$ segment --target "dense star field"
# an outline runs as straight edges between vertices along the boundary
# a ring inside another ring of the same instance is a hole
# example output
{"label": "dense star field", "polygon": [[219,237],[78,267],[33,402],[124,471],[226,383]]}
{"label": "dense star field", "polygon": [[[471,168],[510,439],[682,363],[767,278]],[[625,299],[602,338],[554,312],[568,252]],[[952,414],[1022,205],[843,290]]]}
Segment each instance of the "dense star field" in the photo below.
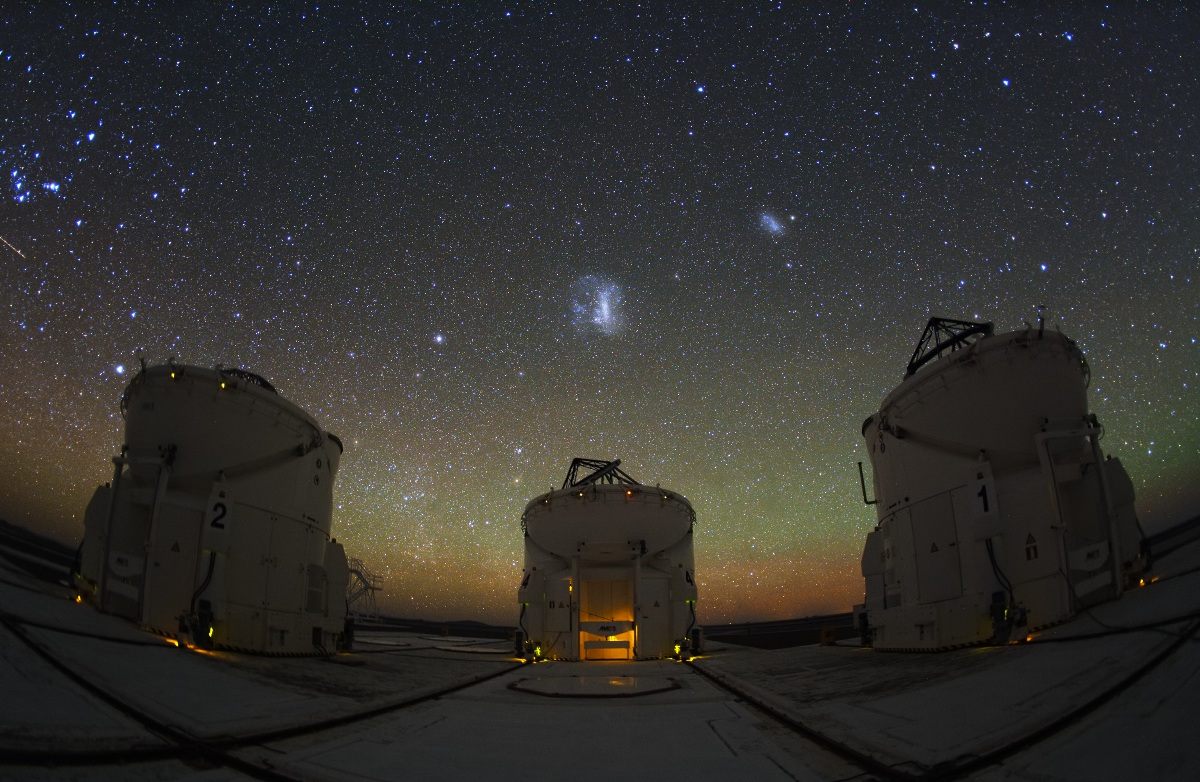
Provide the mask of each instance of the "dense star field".
{"label": "dense star field", "polygon": [[1000,333],[1044,317],[1081,345],[1093,369],[1089,400],[1108,433],[1101,446],[1123,459],[1136,485],[1141,522],[1152,530],[1200,509],[1200,160],[1200,22],[1184,4],[1002,3],[573,4],[519,2],[403,5],[5,3],[0,10],[1,313],[0,318],[0,516],[72,541],[81,538],[84,506],[123,442],[118,400],[140,361],[239,366],[262,375],[347,444],[335,492],[334,535],[384,578],[383,608],[412,617],[514,622],[523,548],[519,519],[526,501],[561,482],[572,457],[617,458],[634,478],[681,492],[694,503],[701,618],[708,623],[844,611],[863,597],[858,558],[875,513],[861,502],[856,461],[867,461],[859,426],[897,383],[928,316],[994,321]]}

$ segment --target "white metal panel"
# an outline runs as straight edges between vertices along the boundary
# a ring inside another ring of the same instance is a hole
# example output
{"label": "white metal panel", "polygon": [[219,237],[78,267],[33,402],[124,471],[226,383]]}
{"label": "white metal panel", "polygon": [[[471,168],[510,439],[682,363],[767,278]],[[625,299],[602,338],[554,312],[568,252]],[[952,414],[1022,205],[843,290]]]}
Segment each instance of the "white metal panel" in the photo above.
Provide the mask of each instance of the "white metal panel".
{"label": "white metal panel", "polygon": [[343,545],[335,541],[330,541],[325,548],[324,566],[329,587],[327,616],[340,623],[344,620],[346,613],[346,603],[345,598],[349,585],[350,578],[348,562]]}
{"label": "white metal panel", "polygon": [[914,553],[909,508],[902,508],[880,524],[880,530],[883,536],[883,543],[885,562],[884,576],[885,588],[885,600],[887,608],[916,604],[918,595]]}
{"label": "white metal panel", "polygon": [[[656,657],[670,655],[673,651],[673,639],[670,632],[672,605],[669,601],[668,579],[665,574],[661,574],[646,568],[642,574],[638,599],[637,634],[637,654],[642,657]],[[686,608],[685,604],[679,603],[679,608]]]}
{"label": "white metal panel", "polygon": [[122,479],[115,486],[116,495],[104,545],[104,571],[101,575],[100,607],[104,611],[135,621],[140,621],[140,607],[146,562],[145,553],[150,534],[151,506],[132,502],[133,489],[127,468],[122,474]]}
{"label": "white metal panel", "polygon": [[112,488],[106,483],[96,489],[85,511],[84,522],[84,542],[81,550],[80,573],[89,589],[98,589],[105,566],[105,546],[109,535],[108,526],[110,508],[112,501]]}
{"label": "white metal panel", "polygon": [[558,578],[547,578],[545,584],[544,614],[543,627],[549,632],[567,632],[571,630],[571,613],[573,594],[569,589],[569,579],[566,575]]}
{"label": "white metal panel", "polygon": [[229,605],[227,611],[227,619],[221,630],[222,634],[221,643],[236,648],[262,651],[266,651],[266,608],[237,605]]}
{"label": "white metal panel", "polygon": [[226,566],[226,598],[231,603],[260,608],[266,605],[268,564],[271,556],[271,515],[266,511],[235,501],[229,526],[230,542],[230,551]]}
{"label": "white metal panel", "polygon": [[173,634],[177,631],[180,616],[190,611],[192,595],[197,585],[197,574],[200,567],[199,539],[204,515],[197,511],[165,502],[159,508],[156,521],[156,534],[152,537],[153,549],[149,552],[143,603],[143,624],[164,633]]}
{"label": "white metal panel", "polygon": [[946,492],[911,506],[912,532],[920,603],[934,603],[960,596],[962,592],[960,558],[950,493]]}
{"label": "white metal panel", "polygon": [[979,499],[973,495],[969,486],[962,486],[951,491],[950,495],[958,542],[961,585],[963,595],[978,595],[986,591],[989,595],[993,590],[993,577],[987,560],[985,542],[980,536],[979,524],[971,512],[971,498]]}
{"label": "white metal panel", "polygon": [[861,560],[861,573],[865,577],[882,574],[885,568],[885,560],[883,548],[883,537],[877,529],[868,533]]}
{"label": "white metal panel", "polygon": [[267,604],[274,611],[301,613],[306,603],[307,562],[306,557],[310,527],[302,522],[289,518],[277,515],[272,517],[270,551],[267,572]]}

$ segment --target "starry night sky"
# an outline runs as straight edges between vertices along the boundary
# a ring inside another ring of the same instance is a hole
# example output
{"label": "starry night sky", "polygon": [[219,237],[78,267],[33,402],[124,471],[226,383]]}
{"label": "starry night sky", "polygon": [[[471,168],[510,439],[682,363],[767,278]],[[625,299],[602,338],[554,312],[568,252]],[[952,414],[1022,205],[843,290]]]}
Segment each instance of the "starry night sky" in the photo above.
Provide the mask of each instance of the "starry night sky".
{"label": "starry night sky", "polygon": [[694,503],[702,619],[708,623],[843,611],[862,598],[859,554],[875,513],[862,504],[855,461],[866,460],[859,427],[897,383],[929,315],[995,322],[998,333],[1021,328],[1044,306],[1047,323],[1079,341],[1092,367],[1091,405],[1108,431],[1101,447],[1123,459],[1135,482],[1142,524],[1153,529],[1200,510],[1200,138],[1200,21],[1183,4],[991,3],[584,4],[515,2],[411,5],[5,3],[0,10],[0,160],[4,188],[0,208],[0,516],[72,541],[81,538],[83,509],[123,442],[118,400],[139,359],[243,367],[263,376],[347,443],[335,493],[334,535],[385,579],[384,609],[415,617],[512,622],[523,553],[519,516],[529,498],[560,484],[572,457],[617,458],[634,478],[681,492]]}

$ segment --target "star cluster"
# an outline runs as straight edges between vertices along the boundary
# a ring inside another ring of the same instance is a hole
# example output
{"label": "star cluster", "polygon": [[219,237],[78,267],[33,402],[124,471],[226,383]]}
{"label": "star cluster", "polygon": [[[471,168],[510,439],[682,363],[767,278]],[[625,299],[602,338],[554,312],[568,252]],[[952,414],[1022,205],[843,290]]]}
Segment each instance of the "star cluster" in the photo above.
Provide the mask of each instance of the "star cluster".
{"label": "star cluster", "polygon": [[123,436],[117,401],[139,359],[244,367],[265,377],[347,443],[335,493],[334,534],[385,579],[384,608],[407,615],[512,622],[523,549],[518,518],[527,500],[560,481],[571,457],[618,458],[635,478],[679,491],[695,504],[701,606],[705,622],[786,617],[845,609],[861,598],[860,546],[875,517],[859,496],[860,426],[899,379],[929,315],[993,321],[1004,332],[1044,314],[1083,347],[1092,367],[1091,405],[1108,431],[1102,446],[1124,460],[1135,482],[1144,526],[1164,525],[1200,507],[1200,299],[1199,22],[1185,5],[990,3],[617,4],[487,3],[411,4],[7,4],[0,11],[0,81],[8,98],[0,123],[0,362],[0,514],[76,541],[91,489],[108,479]]}

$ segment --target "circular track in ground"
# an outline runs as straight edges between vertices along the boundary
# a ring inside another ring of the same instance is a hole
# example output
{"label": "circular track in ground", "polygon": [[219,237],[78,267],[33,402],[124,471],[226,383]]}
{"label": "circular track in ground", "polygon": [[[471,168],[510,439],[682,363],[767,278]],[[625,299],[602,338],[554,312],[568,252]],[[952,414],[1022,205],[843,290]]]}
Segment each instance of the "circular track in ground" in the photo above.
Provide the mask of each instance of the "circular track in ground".
{"label": "circular track in ground", "polygon": [[641,696],[678,689],[682,686],[674,678],[655,676],[585,676],[522,678],[508,685],[509,689],[551,697],[576,698],[616,698]]}

